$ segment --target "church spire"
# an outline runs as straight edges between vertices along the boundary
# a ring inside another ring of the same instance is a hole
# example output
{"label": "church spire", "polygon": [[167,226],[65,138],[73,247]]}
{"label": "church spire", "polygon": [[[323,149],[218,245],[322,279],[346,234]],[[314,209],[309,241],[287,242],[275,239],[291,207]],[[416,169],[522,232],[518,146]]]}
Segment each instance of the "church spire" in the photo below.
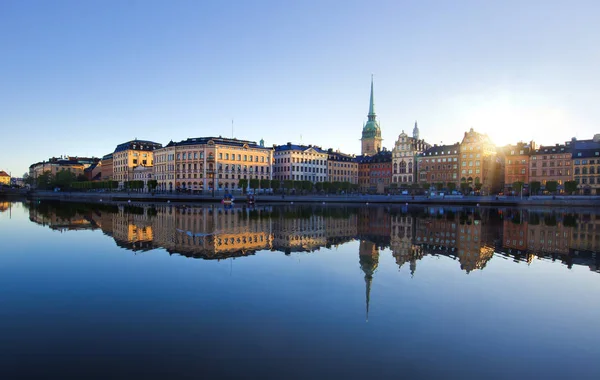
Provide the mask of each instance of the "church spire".
{"label": "church spire", "polygon": [[374,103],[373,78],[373,74],[371,77],[371,84],[370,101],[368,119],[370,121],[375,121],[376,116],[374,108]]}
{"label": "church spire", "polygon": [[366,289],[366,322],[368,322],[369,313],[370,299],[371,284],[372,284],[373,277],[374,276],[365,274],[364,279],[365,279]]}
{"label": "church spire", "polygon": [[419,140],[419,130],[418,125],[416,120],[415,123],[413,131],[413,137],[415,140]]}

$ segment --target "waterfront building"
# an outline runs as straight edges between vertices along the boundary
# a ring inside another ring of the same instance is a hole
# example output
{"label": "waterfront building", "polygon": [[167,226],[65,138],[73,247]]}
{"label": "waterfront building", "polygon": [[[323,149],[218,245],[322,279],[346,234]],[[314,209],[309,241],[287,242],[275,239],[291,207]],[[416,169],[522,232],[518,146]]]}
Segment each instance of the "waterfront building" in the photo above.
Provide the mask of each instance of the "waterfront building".
{"label": "waterfront building", "polygon": [[578,193],[586,195],[600,195],[600,134],[596,134],[592,140],[577,140],[573,139],[571,143],[573,166],[573,178],[578,186]]}
{"label": "waterfront building", "polygon": [[251,180],[258,180],[261,188],[261,181],[269,181],[269,188],[272,177],[273,149],[263,146],[265,141],[261,140],[260,145],[253,141],[216,137],[198,137],[176,142],[171,141],[165,146],[155,151],[154,179],[158,182],[158,190],[171,191],[178,190],[196,192],[207,190],[229,191],[239,189],[239,180],[247,180],[249,186]]}
{"label": "waterfront building", "polygon": [[101,160],[101,179],[105,181],[108,180],[112,180],[113,178],[113,153],[109,153],[111,154],[104,155]]}
{"label": "waterfront building", "polygon": [[101,180],[101,162],[102,161],[98,160],[97,161],[91,164],[91,165],[84,169],[84,174],[88,181],[96,181]]}
{"label": "waterfront building", "polygon": [[118,145],[113,153],[113,177],[112,179],[119,182],[119,187],[123,187],[125,182],[133,180],[133,169],[138,166],[143,166],[152,167],[154,164],[154,151],[161,148],[162,144],[150,141],[135,139]]}
{"label": "waterfront building", "polygon": [[327,181],[328,175],[328,152],[317,146],[309,145],[298,145],[288,142],[287,144],[274,146],[274,166],[273,179],[281,181],[287,180],[296,181],[309,181],[314,183]]}
{"label": "waterfront building", "polygon": [[154,171],[153,167],[139,165],[133,169],[133,176],[132,180],[137,181],[143,181],[143,188],[141,189],[143,192],[147,192],[150,190],[148,186],[148,181],[152,180]]}
{"label": "waterfront building", "polygon": [[357,160],[359,168],[359,191],[364,192],[381,194],[388,193],[392,177],[392,152],[384,148],[372,156],[368,155],[357,156]]}
{"label": "waterfront building", "polygon": [[373,78],[371,78],[371,82],[370,103],[367,123],[363,126],[361,142],[361,155],[367,155],[369,156],[374,155],[382,149],[382,145],[381,130],[378,122],[376,118],[374,103],[373,86]]}
{"label": "waterfront building", "polygon": [[358,184],[358,163],[356,160],[354,155],[345,154],[340,152],[339,150],[333,151],[333,149],[328,149],[327,153],[328,157],[327,162],[328,169],[327,170],[327,181],[332,182],[346,182],[354,184]]}
{"label": "waterfront building", "polygon": [[540,182],[540,192],[546,191],[546,186],[549,181],[553,181],[557,182],[557,192],[560,193],[564,192],[564,183],[573,180],[571,142],[564,144],[557,144],[554,146],[541,146],[531,151],[530,164],[530,193],[536,189],[531,189],[531,184],[535,182]]}
{"label": "waterfront building", "polygon": [[536,145],[534,141],[528,143],[520,142],[514,145],[507,145],[502,150],[504,157],[504,194],[510,194],[514,193],[514,186],[516,182],[520,182],[522,184],[520,190],[524,192],[523,187],[528,187],[530,180],[530,159],[532,151],[536,150]]}
{"label": "waterfront building", "polygon": [[419,139],[419,130],[416,120],[415,123],[412,138],[403,131],[399,136],[392,151],[392,183],[396,184],[396,187],[404,189],[409,187],[417,181],[417,170],[416,157],[424,151],[429,149],[430,145],[423,140]]}
{"label": "waterfront building", "polygon": [[0,171],[0,185],[10,186],[11,178],[9,174],[8,174],[4,171]]}
{"label": "waterfront building", "polygon": [[84,175],[84,170],[89,167],[99,162],[99,159],[92,157],[62,156],[58,158],[54,156],[47,161],[44,161],[32,164],[29,168],[29,174],[32,179],[36,180],[38,177],[48,171],[52,176],[56,176],[57,173],[64,171],[71,172],[76,177],[80,175]]}
{"label": "waterfront building", "polygon": [[486,134],[478,133],[471,128],[468,132],[465,132],[463,139],[460,145],[460,157],[459,161],[460,179],[460,187],[465,191],[481,191],[482,195],[487,195],[501,191],[503,188],[503,176],[504,172],[501,157],[499,157],[495,146]]}
{"label": "waterfront building", "polygon": [[460,143],[450,145],[435,145],[429,148],[417,156],[418,180],[420,184],[428,183],[433,186],[438,183],[443,184],[442,188],[449,190],[457,189],[459,185],[459,173]]}

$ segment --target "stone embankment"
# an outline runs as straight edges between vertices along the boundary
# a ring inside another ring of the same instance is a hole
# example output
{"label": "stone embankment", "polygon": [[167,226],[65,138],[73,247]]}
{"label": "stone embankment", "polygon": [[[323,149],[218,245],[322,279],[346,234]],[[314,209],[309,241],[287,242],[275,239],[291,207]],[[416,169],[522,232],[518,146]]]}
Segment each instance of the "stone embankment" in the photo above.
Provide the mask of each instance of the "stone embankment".
{"label": "stone embankment", "polygon": [[[256,202],[261,204],[272,203],[337,203],[376,204],[416,204],[451,205],[509,206],[522,207],[538,206],[549,207],[600,207],[600,196],[536,196],[526,197],[466,196],[438,196],[434,197],[422,196],[391,195],[264,195],[257,195]],[[111,203],[132,202],[148,202],[152,203],[163,202],[174,202],[188,204],[210,202],[221,202],[223,196],[208,194],[196,195],[169,193],[163,194],[116,192],[64,192],[36,191],[30,193],[30,197],[35,200],[49,200],[79,202],[107,202]],[[239,204],[246,203],[246,195],[235,195],[235,202]]]}

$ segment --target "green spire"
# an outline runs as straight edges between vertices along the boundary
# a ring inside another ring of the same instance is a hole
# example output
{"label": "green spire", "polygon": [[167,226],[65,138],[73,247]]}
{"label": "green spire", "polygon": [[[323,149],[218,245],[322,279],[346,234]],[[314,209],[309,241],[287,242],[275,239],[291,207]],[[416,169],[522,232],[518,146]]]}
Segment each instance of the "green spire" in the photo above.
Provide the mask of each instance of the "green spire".
{"label": "green spire", "polygon": [[374,107],[373,82],[373,74],[371,77],[371,83],[370,102],[368,118],[370,122],[375,120],[376,113],[375,115]]}

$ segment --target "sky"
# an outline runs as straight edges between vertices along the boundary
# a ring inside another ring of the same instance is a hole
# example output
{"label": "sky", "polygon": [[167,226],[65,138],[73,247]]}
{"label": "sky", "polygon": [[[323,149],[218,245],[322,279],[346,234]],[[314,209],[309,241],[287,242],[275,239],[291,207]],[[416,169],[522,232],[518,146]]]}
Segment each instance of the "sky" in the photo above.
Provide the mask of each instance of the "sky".
{"label": "sky", "polygon": [[371,74],[374,79],[375,110],[381,127],[384,147],[391,149],[402,130],[411,133],[416,119],[423,139],[432,144],[459,142],[469,128],[488,134],[497,145],[534,140],[539,144],[561,143],[575,137],[586,140],[599,132],[600,108],[600,2],[596,0],[546,1],[327,1],[154,1],[150,0],[56,1],[3,0],[0,6],[0,169],[20,177],[32,163],[63,155],[100,157],[113,151],[117,144],[137,138],[164,144],[192,137],[219,136],[258,141],[263,137],[266,145],[292,143],[312,144],[360,155],[361,128],[367,119]]}

